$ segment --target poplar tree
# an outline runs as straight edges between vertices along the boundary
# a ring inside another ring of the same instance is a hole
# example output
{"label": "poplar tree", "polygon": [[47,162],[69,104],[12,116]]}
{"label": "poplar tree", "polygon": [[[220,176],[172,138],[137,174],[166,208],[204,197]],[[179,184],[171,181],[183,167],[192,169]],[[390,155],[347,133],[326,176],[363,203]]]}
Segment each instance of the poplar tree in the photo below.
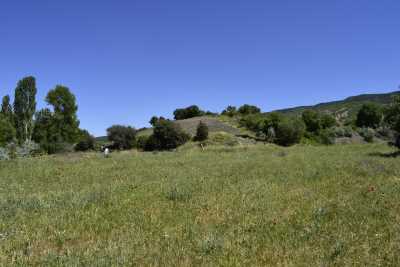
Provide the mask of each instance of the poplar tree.
{"label": "poplar tree", "polygon": [[19,81],[15,90],[14,107],[15,123],[18,141],[21,143],[25,141],[31,140],[33,129],[33,116],[35,112],[36,108],[36,99],[35,99],[37,91],[35,78],[31,76],[26,77]]}

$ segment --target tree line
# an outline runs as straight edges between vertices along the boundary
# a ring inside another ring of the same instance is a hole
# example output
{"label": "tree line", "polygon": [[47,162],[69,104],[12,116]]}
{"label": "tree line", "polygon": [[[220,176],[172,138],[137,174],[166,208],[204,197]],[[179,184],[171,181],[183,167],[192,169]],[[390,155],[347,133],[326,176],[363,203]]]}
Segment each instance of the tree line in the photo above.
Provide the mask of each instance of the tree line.
{"label": "tree line", "polygon": [[37,103],[36,98],[37,93],[36,80],[33,76],[22,78],[17,84],[14,93],[14,102],[12,103],[9,95],[3,96],[2,101],[0,115],[0,147],[6,147],[10,150],[16,150],[21,147],[30,150],[30,153],[48,153],[50,154],[74,149],[79,150],[85,150],[93,148],[94,144],[94,137],[90,135],[88,131],[79,128],[80,123],[77,116],[78,107],[76,103],[76,98],[69,88],[61,85],[57,85],[47,93],[45,100],[49,107],[40,110],[36,110]]}
{"label": "tree line", "polygon": [[[361,106],[355,117],[342,122],[329,112],[319,112],[315,110],[306,110],[299,116],[291,116],[273,112],[264,114],[258,106],[246,104],[239,107],[231,106],[226,107],[220,114],[202,110],[196,105],[176,109],[173,113],[175,120],[183,120],[203,116],[226,116],[237,122],[238,126],[245,128],[256,134],[258,139],[283,146],[288,146],[300,143],[308,143],[333,144],[338,137],[351,137],[356,133],[360,134],[366,142],[371,142],[377,136],[394,140],[393,144],[400,148],[400,96],[396,96],[390,105],[385,106],[372,103],[366,103]],[[39,153],[55,153],[75,150],[84,151],[95,148],[95,138],[86,130],[79,128],[80,123],[77,114],[78,109],[75,96],[68,87],[57,85],[47,93],[45,100],[48,107],[36,111],[36,97],[37,91],[35,78],[31,76],[22,79],[18,82],[14,91],[14,103],[8,94],[2,98],[0,114],[0,158],[5,148],[8,154],[13,156],[17,154],[28,155]],[[138,135],[138,131],[134,127],[121,125],[113,125],[107,129],[107,135],[111,148],[120,150],[135,148],[147,151],[176,149],[190,140],[201,142],[207,140],[209,130],[206,124],[201,121],[198,126],[196,134],[193,138],[188,134],[174,121],[161,117],[153,116],[149,122],[152,126],[152,135]]]}

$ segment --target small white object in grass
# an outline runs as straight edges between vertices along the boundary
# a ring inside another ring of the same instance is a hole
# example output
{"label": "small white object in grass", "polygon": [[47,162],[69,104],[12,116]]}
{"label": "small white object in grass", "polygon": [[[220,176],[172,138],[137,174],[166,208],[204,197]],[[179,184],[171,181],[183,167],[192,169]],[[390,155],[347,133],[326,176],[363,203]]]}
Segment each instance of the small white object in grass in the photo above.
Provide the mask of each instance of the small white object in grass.
{"label": "small white object in grass", "polygon": [[110,152],[109,149],[110,148],[105,148],[104,151],[104,156],[107,157],[108,157]]}

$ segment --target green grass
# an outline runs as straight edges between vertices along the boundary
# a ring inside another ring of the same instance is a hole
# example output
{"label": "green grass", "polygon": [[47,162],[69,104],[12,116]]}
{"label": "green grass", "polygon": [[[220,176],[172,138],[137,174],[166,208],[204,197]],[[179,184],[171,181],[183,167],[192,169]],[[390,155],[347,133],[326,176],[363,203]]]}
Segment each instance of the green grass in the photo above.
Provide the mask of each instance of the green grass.
{"label": "green grass", "polygon": [[111,158],[104,158],[96,154],[78,154],[0,162],[0,266],[133,266],[371,266],[400,266],[400,158],[386,157],[393,150],[381,144],[324,146],[299,146],[284,148],[268,145],[233,147],[209,147],[203,152],[196,148],[175,152],[149,153],[127,152],[113,154]]}

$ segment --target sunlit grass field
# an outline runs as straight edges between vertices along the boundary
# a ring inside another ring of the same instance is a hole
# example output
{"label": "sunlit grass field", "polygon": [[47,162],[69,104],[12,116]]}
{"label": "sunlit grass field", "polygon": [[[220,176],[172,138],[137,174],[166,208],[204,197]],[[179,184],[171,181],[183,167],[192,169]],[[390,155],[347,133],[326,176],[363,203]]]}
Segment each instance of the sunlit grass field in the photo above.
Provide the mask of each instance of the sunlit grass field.
{"label": "sunlit grass field", "polygon": [[93,153],[26,159],[0,163],[0,266],[216,266],[400,266],[400,159],[389,155],[395,151],[382,143],[369,145],[301,146],[286,148],[269,145],[242,147],[210,147],[203,151],[195,148],[176,152],[150,153],[129,152],[115,153],[109,159]]}

